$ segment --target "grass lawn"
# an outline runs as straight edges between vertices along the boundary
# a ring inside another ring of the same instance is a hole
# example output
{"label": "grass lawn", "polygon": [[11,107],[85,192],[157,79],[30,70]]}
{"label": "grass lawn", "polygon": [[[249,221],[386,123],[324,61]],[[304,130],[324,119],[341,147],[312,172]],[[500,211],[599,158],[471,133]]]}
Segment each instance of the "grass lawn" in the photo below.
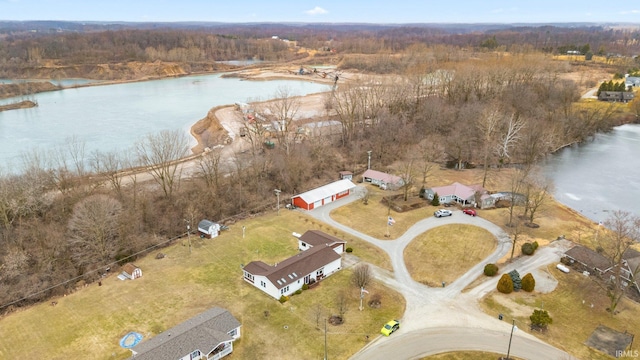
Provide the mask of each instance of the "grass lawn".
{"label": "grass lawn", "polygon": [[405,263],[413,279],[421,283],[431,286],[440,286],[441,282],[451,283],[480,261],[492,253],[496,247],[496,239],[491,233],[479,227],[468,225],[444,225],[426,232],[414,239],[407,247],[404,252]]}
{"label": "grass lawn", "polygon": [[[283,305],[242,280],[241,265],[257,259],[272,264],[297,253],[297,240],[290,233],[320,228],[299,212],[281,211],[281,215],[270,214],[234,224],[218,238],[204,240],[193,237],[191,255],[185,241],[161,250],[167,257],[155,260],[156,251],[134,262],[143,269],[143,277],[134,281],[119,281],[114,274],[103,280],[102,285],[92,284],[57,300],[57,306],[44,303],[6,315],[0,321],[0,359],[31,358],[64,359],[125,359],[132,353],[119,347],[118,340],[130,331],[138,331],[147,339],[213,306],[227,308],[242,324],[242,336],[235,346],[233,359],[263,359],[268,358],[289,359],[320,358],[324,355],[323,318],[337,313],[336,294],[345,291],[349,306],[345,316],[345,325],[328,327],[329,354],[331,358],[346,358],[360,349],[365,342],[365,335],[376,336],[381,326],[390,319],[401,317],[404,311],[404,300],[398,293],[375,283],[369,290],[371,294],[379,293],[383,299],[380,309],[365,308],[362,312],[358,310],[359,290],[349,285],[350,270],[344,270],[329,277],[314,288],[294,297]],[[346,239],[357,255],[383,267],[389,261],[378,252],[371,252],[362,244]],[[316,328],[316,314],[320,322],[321,331]],[[246,226],[246,237],[242,238],[242,225]]]}
{"label": "grass lawn", "polygon": [[[485,298],[481,304],[486,313],[493,314],[503,313],[506,321],[516,320],[516,325],[524,331],[530,332],[529,327],[530,323],[529,318],[534,309],[542,308],[548,311],[553,320],[546,333],[533,332],[536,336],[549,343],[564,350],[581,359],[611,359],[608,355],[588,347],[584,344],[596,327],[601,324],[621,332],[628,331],[636,335],[640,334],[640,304],[625,299],[618,307],[619,314],[612,316],[606,309],[609,303],[602,289],[590,279],[576,272],[565,274],[557,270],[554,266],[550,265],[547,270],[559,281],[558,287],[552,292],[547,294],[519,292],[506,295],[495,292]],[[634,341],[633,348],[638,349],[638,344]]]}

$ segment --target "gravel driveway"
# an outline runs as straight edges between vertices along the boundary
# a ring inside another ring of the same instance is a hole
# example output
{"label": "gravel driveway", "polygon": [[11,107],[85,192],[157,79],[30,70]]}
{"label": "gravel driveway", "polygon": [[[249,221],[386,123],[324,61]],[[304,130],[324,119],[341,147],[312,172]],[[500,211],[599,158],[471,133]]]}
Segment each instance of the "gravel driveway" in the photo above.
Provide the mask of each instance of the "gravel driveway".
{"label": "gravel driveway", "polygon": [[[481,274],[486,263],[494,263],[507,254],[511,247],[510,237],[500,227],[479,217],[467,216],[456,210],[452,216],[438,219],[431,217],[419,221],[396,240],[380,240],[359,232],[335,221],[329,215],[333,209],[357,200],[366,189],[360,184],[352,195],[308,212],[313,217],[343,231],[379,247],[388,254],[392,263],[393,273],[373,266],[375,279],[400,292],[406,300],[406,309],[401,322],[401,329],[391,337],[377,337],[351,358],[355,360],[386,359],[411,359],[442,352],[460,350],[480,350],[501,353],[506,352],[508,338],[511,331],[511,324],[484,313],[478,306],[478,300],[497,287],[498,276],[489,279],[465,293],[461,292]],[[436,227],[447,224],[465,224],[479,226],[489,231],[496,237],[497,247],[494,252],[455,281],[443,288],[432,288],[412,280],[404,262],[403,253],[407,245],[418,235]],[[573,359],[570,355],[545,343],[526,332],[521,331],[514,334],[514,355],[527,359]],[[538,250],[534,256],[519,258],[501,269],[501,273],[517,269],[520,273],[535,272],[548,264],[559,261],[561,254],[569,248],[569,241],[558,241]],[[547,274],[538,273],[537,290],[551,291],[557,282]],[[357,261],[356,257],[347,257],[346,266]]]}

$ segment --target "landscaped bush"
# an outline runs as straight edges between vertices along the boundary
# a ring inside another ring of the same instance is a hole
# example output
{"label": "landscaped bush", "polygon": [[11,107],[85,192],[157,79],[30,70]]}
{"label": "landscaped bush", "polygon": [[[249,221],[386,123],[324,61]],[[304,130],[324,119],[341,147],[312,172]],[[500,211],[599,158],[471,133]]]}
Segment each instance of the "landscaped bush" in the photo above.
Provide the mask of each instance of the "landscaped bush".
{"label": "landscaped bush", "polygon": [[521,247],[521,250],[524,255],[529,255],[527,256],[533,255],[533,254],[535,251],[534,245],[532,243],[526,242],[528,243],[524,243]]}
{"label": "landscaped bush", "polygon": [[295,294],[298,295],[302,293],[302,289],[299,289],[295,291]]}
{"label": "landscaped bush", "polygon": [[354,250],[350,247],[347,247],[345,251],[348,253],[352,253],[353,251]]}
{"label": "landscaped bush", "polygon": [[539,246],[538,242],[536,241],[535,241],[532,243],[534,250],[537,250]]}
{"label": "landscaped bush", "polygon": [[307,290],[309,289],[309,285],[306,283],[302,285],[302,290]]}
{"label": "landscaped bush", "polygon": [[512,292],[513,292],[513,282],[511,278],[508,274],[503,274],[499,281],[497,285],[497,290],[502,293],[508,294]]}
{"label": "landscaped bush", "polygon": [[527,273],[522,279],[521,283],[523,291],[532,292],[535,288],[535,279],[531,273]]}
{"label": "landscaped bush", "polygon": [[284,295],[282,295],[279,300],[280,303],[284,303],[289,300],[289,297]]}
{"label": "landscaped bush", "polygon": [[514,270],[508,273],[508,274],[511,278],[513,286],[513,290],[515,291],[519,291],[522,288],[520,275],[519,274],[517,271],[518,270]]}
{"label": "landscaped bush", "polygon": [[492,263],[488,264],[486,264],[484,268],[484,274],[487,276],[495,276],[497,273],[499,269],[498,266]]}
{"label": "landscaped bush", "polygon": [[433,200],[431,201],[431,205],[435,206],[439,206],[440,204],[439,197],[438,193],[435,193],[434,196]]}
{"label": "landscaped bush", "polygon": [[533,328],[541,330],[546,330],[548,325],[552,323],[552,318],[551,318],[546,310],[534,310],[533,314],[530,317],[531,322]]}

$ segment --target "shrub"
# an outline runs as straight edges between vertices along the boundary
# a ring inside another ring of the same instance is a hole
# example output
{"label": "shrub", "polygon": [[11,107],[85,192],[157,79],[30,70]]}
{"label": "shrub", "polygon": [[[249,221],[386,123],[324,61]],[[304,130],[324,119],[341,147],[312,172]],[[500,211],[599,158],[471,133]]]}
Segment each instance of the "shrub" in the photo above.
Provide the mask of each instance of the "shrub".
{"label": "shrub", "polygon": [[354,250],[350,247],[347,247],[345,251],[348,253],[352,253],[353,251]]}
{"label": "shrub", "polygon": [[279,300],[280,303],[284,303],[289,300],[289,297],[284,295],[282,295]]}
{"label": "shrub", "polygon": [[516,269],[508,273],[512,281],[514,291],[518,291],[522,288],[521,283],[521,279],[519,274]]}
{"label": "shrub", "polygon": [[436,194],[435,192],[434,197],[431,202],[431,205],[435,206],[439,206],[440,205],[439,196],[437,192]]}
{"label": "shrub", "polygon": [[488,263],[490,264],[486,264],[484,268],[484,274],[487,276],[495,276],[497,273],[499,269],[498,266],[492,263]]}
{"label": "shrub", "polygon": [[533,314],[530,316],[531,324],[532,322],[532,327],[540,329],[546,329],[548,325],[552,323],[552,318],[551,318],[546,310],[534,310]]}
{"label": "shrub", "polygon": [[497,290],[502,293],[508,294],[512,292],[513,292],[513,282],[511,278],[508,274],[503,274],[499,281],[498,282],[497,286]]}
{"label": "shrub", "polygon": [[533,255],[533,254],[535,251],[535,249],[532,243],[526,242],[528,243],[524,243],[521,247],[521,250],[524,255],[529,255],[527,256]]}
{"label": "shrub", "polygon": [[532,243],[534,250],[537,250],[539,246],[538,242],[536,241],[535,241]]}
{"label": "shrub", "polygon": [[535,279],[531,273],[527,273],[522,279],[521,283],[523,291],[532,292],[535,288]]}
{"label": "shrub", "polygon": [[295,294],[298,295],[302,293],[302,289],[299,289],[295,291]]}
{"label": "shrub", "polygon": [[307,290],[309,289],[309,285],[306,283],[302,285],[302,290]]}

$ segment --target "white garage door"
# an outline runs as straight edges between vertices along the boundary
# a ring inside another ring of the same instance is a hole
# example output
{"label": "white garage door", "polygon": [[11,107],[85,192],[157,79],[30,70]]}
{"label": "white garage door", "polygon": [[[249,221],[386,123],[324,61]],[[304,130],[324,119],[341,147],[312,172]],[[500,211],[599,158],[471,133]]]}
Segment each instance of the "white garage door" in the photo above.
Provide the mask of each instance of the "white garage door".
{"label": "white garage door", "polygon": [[332,197],[331,196],[324,199],[324,203],[325,205],[331,202],[332,202]]}

